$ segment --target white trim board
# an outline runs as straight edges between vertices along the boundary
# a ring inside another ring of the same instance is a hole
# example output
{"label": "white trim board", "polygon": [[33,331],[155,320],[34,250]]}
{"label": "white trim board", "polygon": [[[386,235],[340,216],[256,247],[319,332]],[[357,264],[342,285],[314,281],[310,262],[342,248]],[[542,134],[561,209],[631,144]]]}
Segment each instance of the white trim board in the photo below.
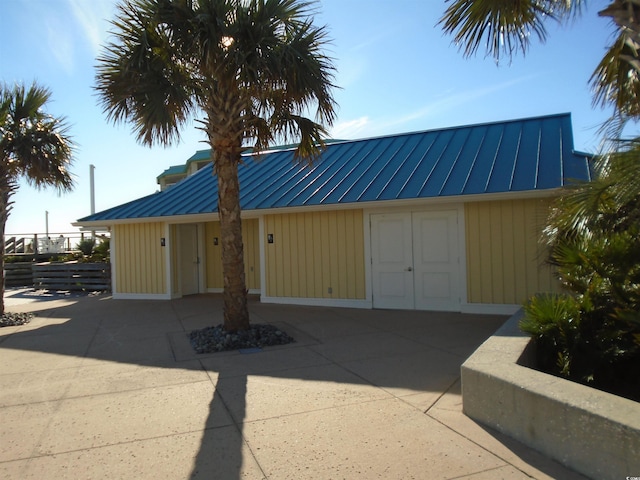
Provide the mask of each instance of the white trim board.
{"label": "white trim board", "polygon": [[328,307],[356,308],[363,309],[372,309],[372,305],[370,301],[365,300],[351,299],[314,298],[290,297],[270,297],[265,295],[261,295],[260,300],[261,303],[265,303],[289,305],[309,306]]}
{"label": "white trim board", "polygon": [[157,294],[135,293],[116,293],[112,293],[112,298],[118,300],[171,300],[174,298],[180,298],[178,297],[173,297],[169,294]]}

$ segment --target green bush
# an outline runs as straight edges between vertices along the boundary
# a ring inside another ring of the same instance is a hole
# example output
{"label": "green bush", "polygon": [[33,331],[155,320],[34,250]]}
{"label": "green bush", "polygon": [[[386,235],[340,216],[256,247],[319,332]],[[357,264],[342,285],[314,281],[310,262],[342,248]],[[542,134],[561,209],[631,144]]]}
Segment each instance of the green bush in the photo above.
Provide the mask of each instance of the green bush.
{"label": "green bush", "polygon": [[83,255],[88,256],[90,256],[93,252],[95,245],[95,240],[91,238],[87,239],[82,239],[76,246],[77,249],[81,251]]}
{"label": "green bush", "polygon": [[98,242],[94,239],[84,239],[79,242],[76,247],[81,253],[72,255],[68,260],[75,260],[81,262],[109,262],[109,257],[110,245],[109,238],[102,236]]}
{"label": "green bush", "polygon": [[68,262],[77,261],[81,261],[84,257],[84,255],[80,252],[74,252],[61,256],[57,256],[51,257],[50,261]]}
{"label": "green bush", "polygon": [[568,293],[561,295],[540,295],[533,298],[525,305],[525,317],[521,322],[521,329],[533,336],[537,350],[538,366],[543,370],[589,385],[640,400],[640,221],[640,150],[635,143],[630,150],[599,160],[596,180],[572,189],[553,206],[544,239],[549,249],[549,262],[555,266],[560,280]]}
{"label": "green bush", "polygon": [[110,239],[106,237],[102,236],[100,241],[94,248],[94,252],[98,254],[102,255],[103,258],[108,258],[110,253]]}
{"label": "green bush", "polygon": [[12,263],[23,262],[25,261],[23,257],[20,256],[8,255],[4,257],[4,263]]}

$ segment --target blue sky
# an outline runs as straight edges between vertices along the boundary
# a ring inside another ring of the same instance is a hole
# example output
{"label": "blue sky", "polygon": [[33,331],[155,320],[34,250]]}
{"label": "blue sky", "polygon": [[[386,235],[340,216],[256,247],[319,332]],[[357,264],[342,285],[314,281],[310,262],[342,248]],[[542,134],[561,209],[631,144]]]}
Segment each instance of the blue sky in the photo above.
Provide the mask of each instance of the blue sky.
{"label": "blue sky", "polygon": [[[599,144],[598,127],[612,112],[593,106],[588,80],[612,39],[613,29],[609,21],[596,15],[610,2],[603,0],[590,1],[580,18],[563,25],[549,23],[547,43],[534,42],[526,56],[519,56],[500,66],[482,54],[466,60],[436,24],[446,8],[445,2],[418,0],[323,0],[315,22],[328,25],[332,42],[327,53],[334,58],[337,69],[335,97],[339,105],[338,118],[331,131],[333,137],[347,139],[568,112],[572,113],[576,150],[595,152]],[[73,192],[60,196],[53,190],[38,191],[22,182],[7,224],[6,234],[45,232],[45,211],[49,212],[49,233],[73,232],[72,222],[90,213],[89,166],[95,164],[96,210],[100,211],[157,191],[156,177],[169,166],[185,162],[196,150],[207,148],[199,131],[192,126],[184,129],[182,142],[170,148],[138,146],[128,124],[110,125],[98,104],[94,90],[95,58],[108,37],[108,21],[114,17],[114,0],[0,0],[0,81],[9,83],[37,81],[53,90],[48,112],[67,117],[72,136],[78,145],[73,170],[77,184]]]}

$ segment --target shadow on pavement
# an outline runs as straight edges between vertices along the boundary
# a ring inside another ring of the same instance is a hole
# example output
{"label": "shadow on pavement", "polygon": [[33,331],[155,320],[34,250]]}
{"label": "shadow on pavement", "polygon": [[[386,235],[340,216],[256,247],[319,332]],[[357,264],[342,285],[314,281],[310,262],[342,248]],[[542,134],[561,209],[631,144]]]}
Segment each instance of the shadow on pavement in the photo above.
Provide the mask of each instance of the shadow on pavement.
{"label": "shadow on pavement", "polygon": [[[151,478],[160,471],[167,478],[280,478],[284,468],[295,469],[314,458],[313,448],[339,455],[340,444],[363,447],[363,457],[345,461],[360,465],[387,450],[390,462],[403,461],[389,445],[364,446],[368,439],[353,437],[354,432],[341,431],[340,423],[351,424],[361,412],[364,423],[369,410],[392,400],[402,400],[400,411],[425,412],[459,380],[459,367],[468,355],[504,321],[505,317],[426,312],[403,312],[267,305],[251,300],[250,309],[253,323],[275,323],[297,339],[296,343],[247,354],[232,352],[196,356],[188,343],[187,332],[222,322],[222,301],[218,295],[200,295],[169,301],[114,300],[108,295],[39,295],[7,292],[7,310],[35,311],[37,317],[28,325],[0,329],[0,358],[6,367],[1,375],[0,412],[4,411],[0,437],[17,436],[0,461],[34,477],[40,467],[44,472],[56,461],[85,462],[89,468],[104,468],[111,457],[109,472],[113,478],[134,473],[140,478]],[[559,469],[518,444],[510,450],[539,469]],[[144,446],[134,467],[122,458],[136,446]],[[341,407],[355,415],[336,419],[328,417]],[[332,427],[334,438],[322,439],[323,421]],[[298,415],[306,415],[308,425],[292,425]],[[292,458],[287,448],[294,443],[300,458]],[[48,422],[37,423],[38,415],[49,415]],[[474,473],[466,470],[462,461],[459,474]],[[481,446],[473,445],[481,455],[487,454]],[[17,434],[32,426],[30,435]],[[315,477],[308,470],[298,477]],[[283,434],[271,431],[277,423]],[[297,444],[308,441],[309,451]]]}

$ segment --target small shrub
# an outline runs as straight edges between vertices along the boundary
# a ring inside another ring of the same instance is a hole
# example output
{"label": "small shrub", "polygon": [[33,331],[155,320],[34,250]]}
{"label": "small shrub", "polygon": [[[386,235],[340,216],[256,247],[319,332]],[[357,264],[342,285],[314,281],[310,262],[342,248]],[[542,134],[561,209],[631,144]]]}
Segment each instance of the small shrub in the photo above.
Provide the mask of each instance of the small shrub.
{"label": "small shrub", "polygon": [[559,295],[544,294],[533,297],[525,307],[525,316],[520,323],[521,330],[531,335],[535,340],[537,349],[538,367],[543,370],[559,374],[565,377],[570,377],[572,369],[572,362],[576,349],[576,345],[580,343],[580,307],[575,298],[568,295]]}
{"label": "small shrub", "polygon": [[94,249],[95,245],[95,240],[93,239],[83,239],[77,244],[76,248],[81,251],[83,255],[87,256],[91,255]]}
{"label": "small shrub", "polygon": [[4,263],[14,263],[21,262],[25,261],[22,257],[18,256],[9,255],[4,257]]}
{"label": "small shrub", "polygon": [[52,257],[51,261],[69,262],[82,260],[83,256],[83,254],[79,252],[73,252],[62,256],[60,256]]}
{"label": "small shrub", "polygon": [[94,252],[91,256],[87,257],[86,256],[86,261],[96,263],[105,262],[109,262],[109,256],[105,257],[104,255],[100,253]]}
{"label": "small shrub", "polygon": [[635,399],[640,399],[640,386],[637,382],[637,375],[640,370],[640,350],[636,342],[637,329],[625,319],[619,318],[613,309],[606,314],[606,308],[585,308],[585,304],[580,298],[569,295],[540,295],[531,299],[525,307],[525,316],[520,324],[520,328],[534,339],[536,349],[537,367],[544,371],[585,384]]}
{"label": "small shrub", "polygon": [[94,248],[94,252],[98,254],[102,255],[103,258],[107,258],[109,257],[110,249],[110,239],[104,236],[102,236],[100,241]]}

